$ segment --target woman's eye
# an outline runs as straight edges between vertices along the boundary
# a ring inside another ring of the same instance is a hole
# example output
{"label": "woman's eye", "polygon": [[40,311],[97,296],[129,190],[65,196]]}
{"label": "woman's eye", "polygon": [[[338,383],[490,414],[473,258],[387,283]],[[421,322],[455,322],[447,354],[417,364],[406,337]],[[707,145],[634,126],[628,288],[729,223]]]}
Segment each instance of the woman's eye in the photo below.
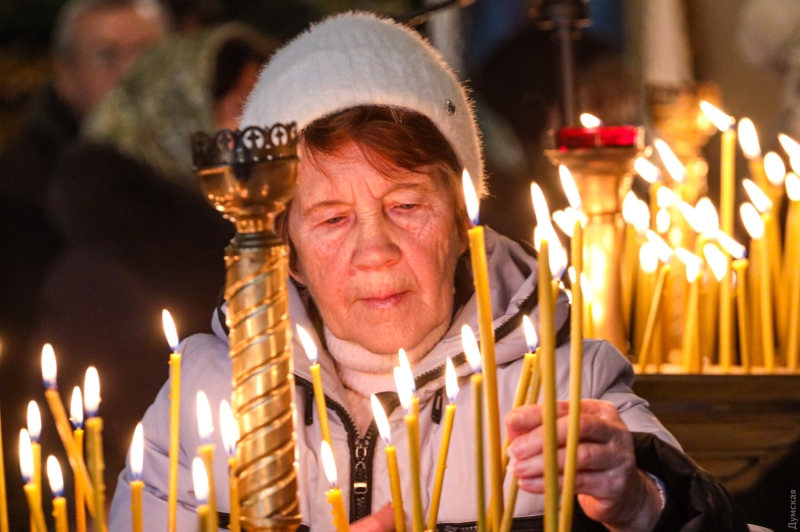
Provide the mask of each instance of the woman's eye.
{"label": "woman's eye", "polygon": [[342,216],[336,216],[338,217],[334,217],[327,220],[325,220],[325,224],[331,225],[335,225],[342,221],[345,218]]}
{"label": "woman's eye", "polygon": [[417,205],[416,204],[412,204],[408,203],[410,204],[401,204],[396,207],[402,210],[406,210],[406,211],[414,209]]}

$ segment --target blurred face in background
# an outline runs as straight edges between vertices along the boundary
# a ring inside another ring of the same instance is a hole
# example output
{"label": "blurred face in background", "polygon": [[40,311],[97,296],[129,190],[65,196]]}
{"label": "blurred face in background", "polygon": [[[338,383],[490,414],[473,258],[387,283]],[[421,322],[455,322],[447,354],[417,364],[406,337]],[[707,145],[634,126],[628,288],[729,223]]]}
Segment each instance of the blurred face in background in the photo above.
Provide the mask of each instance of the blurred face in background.
{"label": "blurred face in background", "polygon": [[78,118],[82,118],[108,94],[130,68],[142,52],[161,41],[167,35],[167,28],[162,15],[158,10],[146,5],[103,8],[84,12],[74,21],[69,47],[56,55],[54,63],[56,91]]}

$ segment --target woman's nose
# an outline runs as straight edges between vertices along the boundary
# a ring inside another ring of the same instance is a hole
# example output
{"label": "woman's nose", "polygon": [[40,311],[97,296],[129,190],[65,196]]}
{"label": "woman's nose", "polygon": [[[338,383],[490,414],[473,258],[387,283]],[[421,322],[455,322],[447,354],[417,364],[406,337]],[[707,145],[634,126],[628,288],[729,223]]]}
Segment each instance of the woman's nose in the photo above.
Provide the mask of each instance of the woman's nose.
{"label": "woman's nose", "polygon": [[353,265],[356,269],[365,270],[379,269],[394,264],[400,259],[401,253],[400,249],[392,238],[388,225],[385,220],[371,220],[359,224],[357,231],[356,247],[353,259]]}

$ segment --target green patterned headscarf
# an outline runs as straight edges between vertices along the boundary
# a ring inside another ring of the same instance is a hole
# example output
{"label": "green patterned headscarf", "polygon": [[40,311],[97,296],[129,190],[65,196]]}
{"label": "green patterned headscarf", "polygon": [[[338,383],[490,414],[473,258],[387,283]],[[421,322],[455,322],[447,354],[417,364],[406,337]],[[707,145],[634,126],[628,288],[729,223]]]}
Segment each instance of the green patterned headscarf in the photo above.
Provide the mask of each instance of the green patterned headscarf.
{"label": "green patterned headscarf", "polygon": [[192,36],[175,36],[144,54],[126,77],[95,110],[85,123],[83,133],[86,138],[108,144],[156,168],[164,177],[193,190],[199,190],[193,174],[189,136],[196,131],[213,131],[216,127],[213,89],[219,52],[230,40],[243,40],[268,56],[270,49],[268,42],[254,30],[239,24],[227,24]]}

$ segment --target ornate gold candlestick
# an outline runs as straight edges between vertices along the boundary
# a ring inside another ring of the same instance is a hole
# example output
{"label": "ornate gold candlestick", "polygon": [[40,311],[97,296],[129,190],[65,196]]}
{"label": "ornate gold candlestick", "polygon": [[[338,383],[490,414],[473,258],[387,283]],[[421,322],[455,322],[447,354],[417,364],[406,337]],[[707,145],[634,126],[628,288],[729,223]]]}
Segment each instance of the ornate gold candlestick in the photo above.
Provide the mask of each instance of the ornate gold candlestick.
{"label": "ornate gold candlestick", "polygon": [[621,302],[620,267],[623,241],[624,225],[621,215],[622,199],[630,187],[633,162],[640,153],[639,147],[610,147],[604,148],[560,150],[548,150],[547,155],[554,164],[562,164],[570,169],[581,195],[584,213],[588,217],[584,233],[584,271],[594,286],[592,305],[593,326],[597,337],[605,339],[614,345],[624,353],[628,351],[628,344],[625,334]]}
{"label": "ornate gold candlestick", "polygon": [[211,136],[201,132],[192,135],[194,166],[201,188],[210,203],[236,225],[237,233],[226,251],[227,278],[225,296],[228,306],[228,323],[233,374],[232,408],[239,427],[240,437],[237,448],[242,527],[248,531],[293,531],[300,523],[297,483],[295,466],[294,389],[288,292],[288,248],[274,233],[274,217],[282,211],[295,192],[298,160],[297,133],[295,125],[276,124],[270,128],[249,127],[241,131],[222,130]]}

